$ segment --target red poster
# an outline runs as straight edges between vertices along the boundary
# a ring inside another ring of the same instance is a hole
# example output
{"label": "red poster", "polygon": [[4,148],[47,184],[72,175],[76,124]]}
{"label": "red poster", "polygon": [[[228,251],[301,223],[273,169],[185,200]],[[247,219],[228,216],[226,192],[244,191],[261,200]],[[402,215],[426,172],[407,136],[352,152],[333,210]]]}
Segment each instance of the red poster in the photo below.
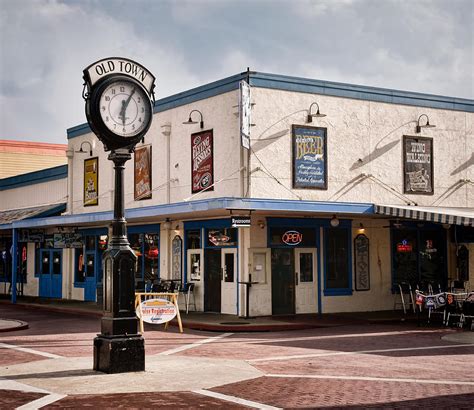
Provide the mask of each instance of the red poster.
{"label": "red poster", "polygon": [[191,134],[191,142],[192,148],[191,153],[192,175],[192,193],[200,192],[204,190],[209,191],[213,190],[214,177],[213,174],[213,130]]}
{"label": "red poster", "polygon": [[136,200],[148,199],[152,197],[151,182],[151,145],[149,145],[140,147],[135,150],[134,179],[135,179],[134,198]]}

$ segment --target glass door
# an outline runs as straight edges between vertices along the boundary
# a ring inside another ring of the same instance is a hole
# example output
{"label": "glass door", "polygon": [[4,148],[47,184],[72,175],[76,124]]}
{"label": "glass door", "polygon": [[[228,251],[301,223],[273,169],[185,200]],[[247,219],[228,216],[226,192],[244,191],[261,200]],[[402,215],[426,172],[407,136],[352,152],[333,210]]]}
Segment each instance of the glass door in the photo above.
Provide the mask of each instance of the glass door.
{"label": "glass door", "polygon": [[317,313],[317,292],[315,276],[316,276],[316,249],[307,249],[297,248],[295,251],[295,263],[296,295],[296,313]]}
{"label": "glass door", "polygon": [[236,304],[237,302],[236,285],[237,263],[237,249],[222,249],[221,260],[222,277],[221,286],[221,292],[222,308],[221,312],[227,314],[237,314],[237,308]]}

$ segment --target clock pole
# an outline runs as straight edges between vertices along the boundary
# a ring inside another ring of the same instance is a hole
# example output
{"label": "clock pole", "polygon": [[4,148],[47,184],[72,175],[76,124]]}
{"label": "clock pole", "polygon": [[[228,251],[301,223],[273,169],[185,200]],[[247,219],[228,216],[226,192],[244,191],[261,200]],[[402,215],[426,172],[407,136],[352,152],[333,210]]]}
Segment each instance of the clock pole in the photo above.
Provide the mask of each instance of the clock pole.
{"label": "clock pole", "polygon": [[112,235],[107,249],[103,256],[104,276],[104,312],[101,323],[101,334],[94,339],[94,370],[110,373],[118,373],[145,370],[145,360],[144,339],[137,331],[137,321],[134,303],[135,281],[135,269],[137,258],[130,246],[127,236],[126,223],[124,212],[124,181],[123,174],[125,166],[125,162],[132,158],[128,149],[118,149],[111,152],[108,159],[114,162],[115,181],[114,198],[114,218],[111,225]]}
{"label": "clock pole", "polygon": [[[103,315],[101,322],[101,333],[94,340],[94,370],[110,373],[119,373],[145,370],[145,358],[144,339],[138,332],[138,323],[135,310],[135,280],[137,257],[131,248],[127,236],[124,202],[124,175],[125,164],[131,157],[137,143],[144,138],[151,125],[153,115],[154,87],[155,78],[145,67],[134,61],[123,58],[113,57],[99,60],[84,69],[84,88],[83,95],[87,120],[91,129],[104,146],[105,151],[110,151],[108,159],[114,162],[115,183],[114,196],[114,217],[109,232],[109,243],[102,260],[104,276],[103,281],[104,290]],[[128,120],[127,109],[141,114]],[[128,70],[132,66],[137,69]]]}

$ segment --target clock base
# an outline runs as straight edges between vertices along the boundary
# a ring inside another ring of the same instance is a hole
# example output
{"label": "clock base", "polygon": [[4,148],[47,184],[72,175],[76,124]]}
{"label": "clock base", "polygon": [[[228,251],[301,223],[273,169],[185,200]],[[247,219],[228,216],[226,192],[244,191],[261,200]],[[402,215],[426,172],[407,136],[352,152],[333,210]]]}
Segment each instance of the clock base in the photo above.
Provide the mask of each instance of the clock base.
{"label": "clock base", "polygon": [[144,340],[141,335],[135,335],[120,337],[112,337],[110,338],[100,335],[94,339],[94,370],[110,374],[119,373],[145,371],[145,355]]}

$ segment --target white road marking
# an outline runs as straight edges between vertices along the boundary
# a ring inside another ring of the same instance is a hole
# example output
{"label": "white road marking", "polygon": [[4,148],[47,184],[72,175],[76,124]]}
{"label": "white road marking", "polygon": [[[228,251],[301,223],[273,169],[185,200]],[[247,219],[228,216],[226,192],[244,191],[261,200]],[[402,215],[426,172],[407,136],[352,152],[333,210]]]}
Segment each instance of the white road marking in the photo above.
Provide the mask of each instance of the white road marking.
{"label": "white road marking", "polygon": [[474,344],[460,344],[456,345],[451,345],[431,346],[419,347],[399,348],[385,349],[381,349],[358,351],[352,351],[317,353],[312,354],[296,355],[282,356],[272,357],[253,359],[247,360],[248,363],[265,362],[270,361],[282,361],[294,359],[299,359],[319,357],[346,355],[368,354],[375,353],[395,352],[402,351],[428,350],[437,349],[448,349],[462,347],[474,347]]}
{"label": "white road marking", "polygon": [[68,395],[56,394],[51,394],[38,399],[19,407],[17,407],[17,410],[35,410],[60,400],[67,396]]}
{"label": "white road marking", "polygon": [[307,336],[307,337],[282,338],[270,339],[250,339],[247,343],[261,343],[263,342],[274,343],[284,342],[301,341],[317,340],[334,339],[352,338],[375,337],[379,337],[399,335],[404,335],[420,333],[424,334],[431,333],[446,333],[446,330],[411,330],[409,331],[395,331],[387,332],[365,333],[346,334],[340,335]]}
{"label": "white road marking", "polygon": [[2,348],[15,350],[23,352],[46,357],[55,359],[56,358],[63,358],[63,356],[57,355],[52,353],[44,352],[28,348],[2,343],[0,343],[0,349]]}
{"label": "white road marking", "polygon": [[0,389],[20,391],[25,392],[45,393],[45,396],[17,408],[18,409],[25,410],[29,410],[38,409],[44,406],[52,403],[66,397],[66,395],[58,394],[39,388],[25,384],[12,380],[4,379],[0,379]]}
{"label": "white road marking", "polygon": [[261,409],[276,410],[280,408],[248,400],[232,396],[201,389],[202,390],[197,390],[191,391],[194,393],[231,402],[244,405],[250,407]]}
{"label": "white road marking", "polygon": [[233,333],[224,333],[224,334],[214,337],[198,341],[194,343],[181,346],[168,350],[167,350],[157,354],[160,355],[169,355],[184,351],[190,349],[200,346],[204,344],[214,342],[220,339],[233,335]]}
{"label": "white road marking", "polygon": [[395,378],[373,377],[351,376],[318,375],[306,375],[284,374],[266,374],[265,377],[280,378],[301,378],[324,379],[354,380],[363,381],[374,381],[403,382],[407,383],[428,384],[438,384],[461,385],[465,385],[474,386],[474,382],[466,381],[440,380],[413,379],[403,378]]}

